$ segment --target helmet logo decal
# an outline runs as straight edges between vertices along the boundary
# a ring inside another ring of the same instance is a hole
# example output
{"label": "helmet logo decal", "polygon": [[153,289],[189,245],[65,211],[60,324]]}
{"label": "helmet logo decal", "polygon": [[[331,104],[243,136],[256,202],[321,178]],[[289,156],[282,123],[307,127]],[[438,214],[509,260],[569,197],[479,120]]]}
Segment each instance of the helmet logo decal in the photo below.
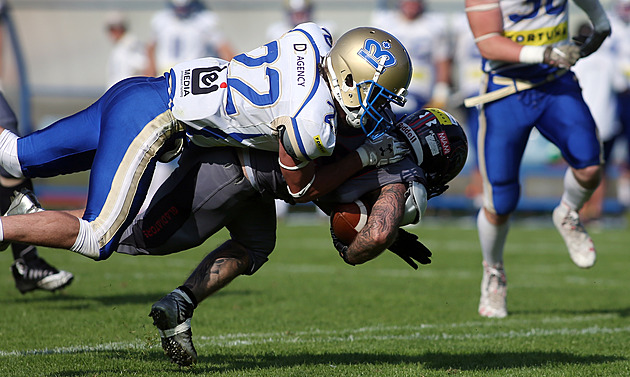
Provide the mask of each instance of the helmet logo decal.
{"label": "helmet logo decal", "polygon": [[440,155],[440,149],[438,145],[438,141],[436,140],[436,136],[434,132],[432,132],[424,138],[427,144],[428,145],[432,156]]}
{"label": "helmet logo decal", "polygon": [[451,151],[450,145],[446,132],[438,132],[437,135],[440,142],[441,143],[443,152],[445,155],[450,153]]}
{"label": "helmet logo decal", "polygon": [[385,71],[387,67],[391,67],[397,64],[395,56],[389,50],[391,46],[390,42],[386,41],[381,44],[377,41],[373,39],[366,39],[363,48],[358,51],[357,54],[367,61],[374,69],[378,69],[381,63],[384,67],[381,73]]}

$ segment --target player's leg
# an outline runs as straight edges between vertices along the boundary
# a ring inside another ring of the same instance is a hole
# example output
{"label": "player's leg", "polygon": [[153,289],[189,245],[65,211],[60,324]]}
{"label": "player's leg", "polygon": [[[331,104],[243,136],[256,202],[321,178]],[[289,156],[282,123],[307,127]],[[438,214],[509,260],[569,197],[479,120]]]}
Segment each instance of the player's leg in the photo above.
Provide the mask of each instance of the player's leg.
{"label": "player's leg", "polygon": [[188,278],[184,284],[165,296],[153,305],[150,314],[159,330],[162,340],[162,347],[171,360],[181,366],[188,366],[196,361],[197,355],[193,345],[190,324],[194,310],[199,303],[228,284],[239,275],[252,275],[266,262],[275,245],[276,230],[275,205],[272,199],[259,197],[247,201],[248,211],[237,211],[240,216],[228,225],[232,238],[207,255]]}
{"label": "player's leg", "polygon": [[[72,282],[73,276],[70,272],[59,270],[47,263],[44,259],[40,257],[35,246],[16,243],[11,244],[14,259],[11,269],[17,289],[22,293],[28,292],[37,289],[52,291],[63,288]],[[25,189],[32,190],[32,183],[30,179],[15,178],[0,167],[0,213],[4,213],[9,209],[14,193]],[[17,118],[5,98],[2,92],[0,92],[0,124],[6,129],[18,135],[18,129]]]}
{"label": "player's leg", "polygon": [[275,205],[273,199],[258,197],[245,201],[248,210],[231,210],[239,215],[228,226],[232,239],[226,242],[206,256],[189,277],[184,284],[165,296],[153,305],[150,314],[160,334],[164,351],[172,361],[182,366],[188,366],[196,361],[197,355],[193,345],[190,323],[194,310],[199,303],[228,284],[239,275],[251,275],[265,263],[275,244]]}
{"label": "player's leg", "polygon": [[238,275],[252,273],[266,261],[266,257],[273,249],[275,242],[275,217],[273,199],[261,200],[261,196],[244,177],[238,158],[232,149],[222,148],[201,148],[190,145],[180,157],[179,166],[157,191],[145,212],[139,215],[123,234],[117,252],[129,254],[165,255],[197,246],[219,230],[227,226],[233,239],[225,243],[207,256],[183,285],[165,296],[153,305],[150,315],[159,331],[164,349],[169,358],[179,365],[186,366],[195,362],[197,356],[192,341],[190,322],[194,309],[198,303],[227,284]]}
{"label": "player's leg", "polygon": [[514,95],[484,106],[480,114],[478,146],[478,162],[484,190],[484,204],[477,217],[479,239],[483,257],[483,272],[480,301],[478,311],[481,316],[500,318],[507,316],[507,284],[504,266],[503,254],[509,227],[509,217],[516,207],[520,195],[519,176],[519,168],[532,125],[537,114],[527,109],[521,96],[529,93],[524,93],[518,96]]}
{"label": "player's leg", "polygon": [[2,222],[5,239],[32,244],[69,249],[95,259],[105,259],[111,254],[123,230],[137,212],[144,199],[156,160],[162,151],[162,147],[181,127],[168,110],[168,84],[165,78],[138,78],[127,79],[113,88],[91,108],[96,108],[102,125],[92,166],[87,206],[83,219],[78,219],[70,214],[54,211],[48,211],[25,215],[5,217]]}
{"label": "player's leg", "polygon": [[[14,260],[11,269],[17,289],[22,293],[24,293],[38,289],[53,291],[63,288],[71,283],[74,276],[69,272],[63,270],[59,270],[40,257],[35,246],[18,243],[11,243]],[[10,187],[0,186],[0,212],[5,213],[12,202],[11,198],[15,191],[20,195],[28,194],[32,188],[31,180],[28,179],[24,180],[17,180],[18,184]],[[28,205],[35,210],[39,210],[39,204],[33,195],[32,204],[30,197]],[[3,184],[9,180],[3,177],[0,180]]]}
{"label": "player's leg", "polygon": [[134,255],[166,255],[198,246],[241,214],[249,200],[260,195],[244,177],[239,160],[231,148],[201,148],[191,144],[182,154],[176,169],[158,189],[145,212],[139,214],[124,232],[116,252]]}
{"label": "player's leg", "polygon": [[579,211],[592,195],[601,181],[603,158],[595,123],[587,106],[582,98],[581,91],[577,82],[573,80],[572,73],[568,73],[559,78],[548,98],[549,102],[548,109],[541,118],[537,127],[543,135],[560,149],[563,157],[570,166],[565,173],[564,180],[564,190],[560,203],[553,211],[553,222],[565,241],[571,258],[576,265],[582,268],[589,268],[595,263],[596,253],[592,240],[586,231],[579,218]]}

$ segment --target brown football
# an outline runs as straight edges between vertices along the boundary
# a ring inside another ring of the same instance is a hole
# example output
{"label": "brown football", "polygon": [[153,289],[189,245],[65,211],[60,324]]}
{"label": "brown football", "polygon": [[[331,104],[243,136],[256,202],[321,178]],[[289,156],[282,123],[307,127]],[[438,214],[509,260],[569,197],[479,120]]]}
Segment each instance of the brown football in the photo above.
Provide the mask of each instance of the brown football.
{"label": "brown football", "polygon": [[370,210],[363,201],[357,200],[351,203],[346,203],[338,204],[334,209],[330,217],[331,221],[331,225],[334,232],[338,239],[346,245],[349,245],[354,239],[360,230],[365,226]]}

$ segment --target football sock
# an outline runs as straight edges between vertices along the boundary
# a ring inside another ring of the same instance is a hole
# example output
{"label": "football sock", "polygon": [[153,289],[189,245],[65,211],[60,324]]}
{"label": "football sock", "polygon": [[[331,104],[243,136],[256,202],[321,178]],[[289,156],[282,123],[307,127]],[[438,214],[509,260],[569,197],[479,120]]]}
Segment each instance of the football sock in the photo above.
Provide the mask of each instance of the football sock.
{"label": "football sock", "polygon": [[572,210],[579,211],[586,202],[592,195],[595,189],[587,189],[580,185],[575,177],[570,167],[565,173],[564,180],[564,191],[561,200],[571,208]]}
{"label": "football sock", "polygon": [[70,250],[78,253],[93,259],[98,260],[100,256],[100,251],[96,237],[90,225],[87,221],[82,219],[78,219],[80,225],[78,234],[76,239]]}
{"label": "football sock", "polygon": [[3,230],[2,221],[0,218],[0,241],[1,243],[4,239]]}
{"label": "football sock", "polygon": [[477,221],[478,233],[482,251],[483,259],[491,265],[503,264],[503,252],[509,227],[509,221],[504,224],[498,226],[490,223],[485,214],[483,208],[478,213]]}

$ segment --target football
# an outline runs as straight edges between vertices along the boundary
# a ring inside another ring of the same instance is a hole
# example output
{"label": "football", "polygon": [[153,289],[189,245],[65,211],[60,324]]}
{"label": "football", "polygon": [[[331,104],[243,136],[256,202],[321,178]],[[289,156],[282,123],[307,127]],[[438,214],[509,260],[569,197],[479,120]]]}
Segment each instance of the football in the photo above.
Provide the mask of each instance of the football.
{"label": "football", "polygon": [[343,203],[336,206],[333,211],[330,217],[331,221],[331,226],[338,239],[346,245],[349,245],[354,239],[360,230],[364,227],[367,222],[370,208],[362,200],[357,200],[351,203]]}

